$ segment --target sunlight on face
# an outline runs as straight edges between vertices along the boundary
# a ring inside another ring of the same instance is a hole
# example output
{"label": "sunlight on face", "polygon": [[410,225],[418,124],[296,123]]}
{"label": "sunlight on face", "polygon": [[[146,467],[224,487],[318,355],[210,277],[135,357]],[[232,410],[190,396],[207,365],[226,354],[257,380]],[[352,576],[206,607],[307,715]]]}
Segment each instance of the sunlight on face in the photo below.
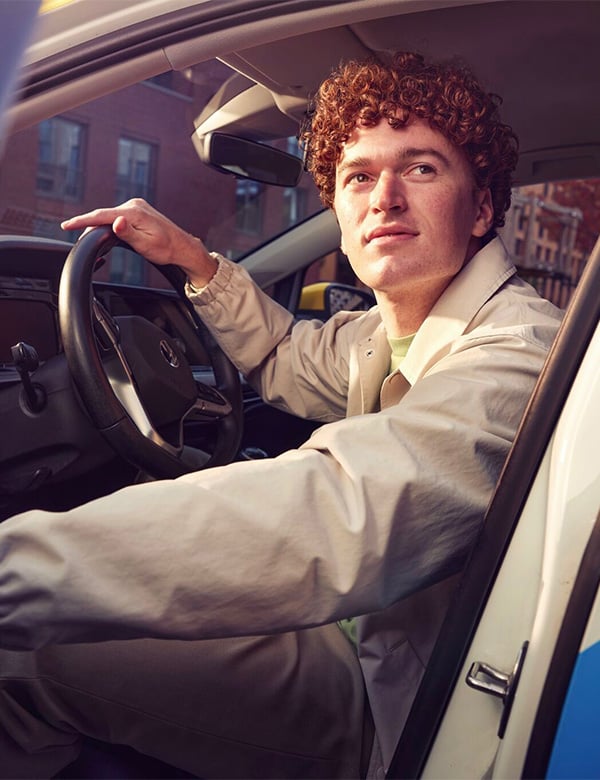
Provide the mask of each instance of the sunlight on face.
{"label": "sunlight on face", "polygon": [[479,247],[479,240],[490,228],[493,214],[488,190],[478,192],[468,163],[461,150],[422,120],[412,120],[405,127],[394,129],[385,120],[372,127],[357,127],[345,145],[337,168],[334,208],[342,233],[342,249],[348,256],[357,276],[380,295],[405,297],[417,293],[423,287],[442,291]]}

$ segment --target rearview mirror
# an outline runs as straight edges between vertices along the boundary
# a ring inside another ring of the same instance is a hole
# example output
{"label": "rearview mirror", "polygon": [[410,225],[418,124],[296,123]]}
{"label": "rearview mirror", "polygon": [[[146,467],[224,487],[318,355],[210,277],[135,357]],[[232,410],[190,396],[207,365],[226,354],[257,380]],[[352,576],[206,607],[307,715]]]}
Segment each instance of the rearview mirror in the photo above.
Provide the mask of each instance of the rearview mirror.
{"label": "rearview mirror", "polygon": [[270,146],[246,139],[218,132],[210,132],[201,136],[194,132],[192,139],[197,152],[202,162],[223,172],[256,181],[279,186],[293,187],[297,185],[303,171],[303,164],[300,158]]}

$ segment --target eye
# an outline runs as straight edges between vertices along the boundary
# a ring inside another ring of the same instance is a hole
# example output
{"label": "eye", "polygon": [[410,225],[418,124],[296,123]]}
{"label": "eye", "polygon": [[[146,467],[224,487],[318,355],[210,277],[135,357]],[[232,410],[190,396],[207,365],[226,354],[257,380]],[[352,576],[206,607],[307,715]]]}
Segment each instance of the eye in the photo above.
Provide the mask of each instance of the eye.
{"label": "eye", "polygon": [[361,172],[357,172],[348,176],[347,183],[352,183],[361,184],[366,182],[370,179],[367,174]]}
{"label": "eye", "polygon": [[436,172],[434,167],[432,165],[425,163],[421,163],[411,168],[411,173],[421,176],[434,174]]}

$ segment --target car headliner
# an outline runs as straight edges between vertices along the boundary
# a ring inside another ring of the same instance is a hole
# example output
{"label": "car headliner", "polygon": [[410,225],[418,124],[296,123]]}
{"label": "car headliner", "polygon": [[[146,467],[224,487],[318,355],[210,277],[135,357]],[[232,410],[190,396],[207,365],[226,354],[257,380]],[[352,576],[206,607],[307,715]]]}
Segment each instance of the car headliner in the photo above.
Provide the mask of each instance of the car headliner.
{"label": "car headliner", "polygon": [[211,118],[211,126],[264,138],[295,131],[308,99],[324,75],[342,59],[404,49],[416,50],[439,59],[458,57],[470,64],[489,89],[503,96],[503,118],[514,127],[522,143],[517,183],[600,175],[600,112],[596,97],[600,60],[597,38],[600,27],[600,3],[593,0],[498,0],[463,2],[432,0],[342,0],[327,2],[310,0],[131,0],[124,9],[121,0],[71,0],[41,15],[36,38],[26,55],[20,103],[12,112],[15,130],[92,98],[171,68],[181,70],[216,55],[240,73],[238,91],[249,87],[248,79],[269,90],[260,112],[256,113],[258,87],[248,100],[230,103]]}

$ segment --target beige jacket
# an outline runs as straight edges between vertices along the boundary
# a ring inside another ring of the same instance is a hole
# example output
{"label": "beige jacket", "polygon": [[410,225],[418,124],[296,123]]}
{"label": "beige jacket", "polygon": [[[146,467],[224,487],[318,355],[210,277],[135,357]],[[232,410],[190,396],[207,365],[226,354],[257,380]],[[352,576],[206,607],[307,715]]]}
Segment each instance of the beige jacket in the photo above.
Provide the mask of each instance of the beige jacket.
{"label": "beige jacket", "polygon": [[[344,424],[321,428],[302,449],[317,450],[327,456],[325,471],[313,488],[315,522],[346,524],[365,540],[365,546],[346,550],[336,567],[343,596],[356,605],[354,612],[370,612],[358,622],[359,653],[386,770],[451,597],[454,578],[477,531],[525,405],[560,320],[560,313],[519,279],[498,238],[482,250],[449,286],[417,333],[400,370],[388,377],[390,350],[377,308],[367,314],[341,313],[322,327],[318,322],[300,322],[291,330],[292,318],[259,296],[266,328],[256,318],[257,296],[234,265],[222,266],[208,293],[195,297],[200,313],[229,355],[266,401],[304,417],[329,421],[352,417]],[[337,508],[326,508],[336,488],[341,490]],[[353,610],[337,607],[344,616]]]}
{"label": "beige jacket", "polygon": [[33,647],[52,642],[141,637],[201,638],[286,631],[370,613],[361,620],[359,652],[386,767],[389,761],[447,603],[447,579],[459,571],[477,531],[526,402],[559,323],[560,313],[516,277],[498,239],[474,257],[446,290],[415,337],[400,371],[386,378],[390,353],[377,309],[364,314],[341,313],[322,327],[306,321],[293,326],[291,316],[259,292],[241,268],[225,261],[196,303],[224,348],[267,400],[291,411],[327,422],[300,448],[273,459],[233,464],[165,481],[130,487],[65,513],[27,512],[0,526],[0,640],[5,647]]}

